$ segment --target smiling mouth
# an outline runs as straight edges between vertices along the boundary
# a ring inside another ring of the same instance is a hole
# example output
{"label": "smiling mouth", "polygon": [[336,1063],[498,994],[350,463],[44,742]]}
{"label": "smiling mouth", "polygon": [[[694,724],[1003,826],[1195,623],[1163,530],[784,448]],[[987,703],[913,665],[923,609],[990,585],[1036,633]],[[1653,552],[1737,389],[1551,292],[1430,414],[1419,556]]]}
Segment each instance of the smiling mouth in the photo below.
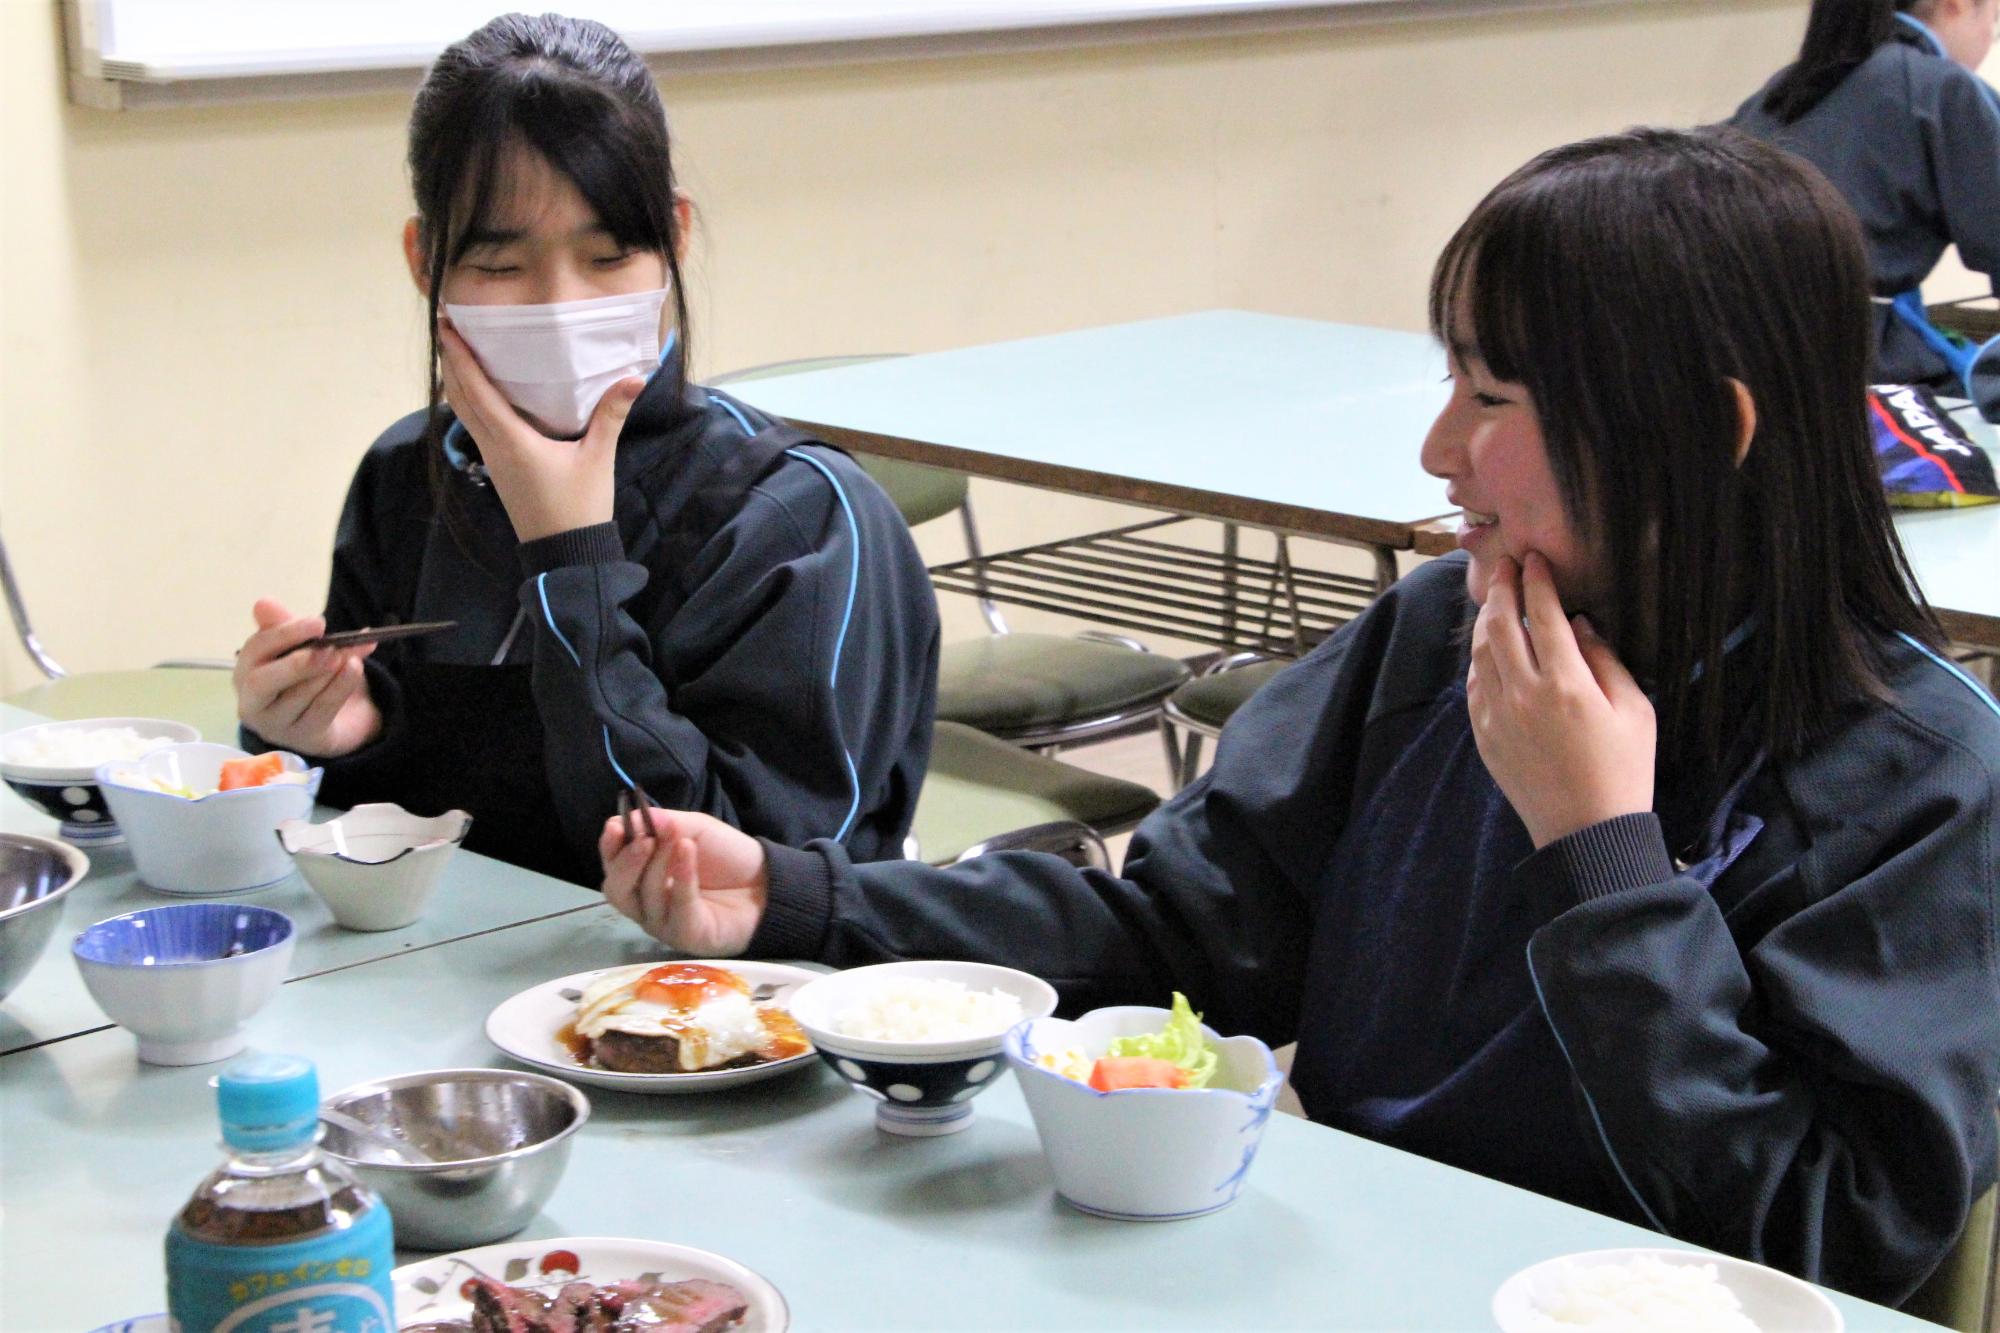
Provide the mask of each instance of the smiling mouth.
{"label": "smiling mouth", "polygon": [[1463,509],[1461,513],[1464,524],[1468,527],[1479,527],[1490,526],[1498,521],[1498,514],[1485,514],[1469,509]]}

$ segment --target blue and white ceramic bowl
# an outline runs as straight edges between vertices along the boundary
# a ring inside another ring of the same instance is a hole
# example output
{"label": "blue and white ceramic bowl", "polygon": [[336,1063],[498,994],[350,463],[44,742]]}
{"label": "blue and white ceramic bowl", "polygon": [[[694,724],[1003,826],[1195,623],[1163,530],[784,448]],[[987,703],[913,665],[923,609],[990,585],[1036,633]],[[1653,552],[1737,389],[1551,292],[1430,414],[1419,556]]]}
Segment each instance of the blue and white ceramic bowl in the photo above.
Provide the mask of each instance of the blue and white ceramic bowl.
{"label": "blue and white ceramic bowl", "polygon": [[114,1022],[136,1035],[141,1061],[166,1065],[200,1064],[228,1058],[248,1044],[241,1027],[271,999],[288,974],[296,933],[291,917],[273,909],[245,904],[185,903],[147,909],[96,922],[77,935],[71,950],[88,991]]}
{"label": "blue and white ceramic bowl", "polygon": [[1019,1079],[1061,1198],[1083,1212],[1125,1220],[1165,1221],[1200,1216],[1234,1203],[1252,1164],[1284,1079],[1268,1046],[1254,1037],[1223,1038],[1204,1026],[1204,1033],[1219,1051],[1218,1067],[1209,1087],[1198,1090],[1136,1089],[1105,1093],[1042,1066],[1040,1056],[1077,1048],[1094,1060],[1117,1038],[1161,1031],[1171,1014],[1163,1008],[1126,1006],[1094,1010],[1073,1021],[1045,1017],[1022,1023],[1005,1036],[1005,1052]]}
{"label": "blue and white ceramic bowl", "polygon": [[889,1133],[920,1137],[952,1133],[969,1126],[973,1110],[971,1100],[1006,1072],[1001,1052],[1004,1031],[943,1041],[887,1041],[850,1036],[836,1029],[841,1016],[882,988],[910,978],[956,981],[973,991],[1001,991],[1015,996],[1028,1019],[1053,1013],[1057,997],[1051,985],[1028,973],[994,965],[953,961],[910,961],[852,969],[810,981],[793,994],[787,1007],[826,1063],[859,1092],[875,1101],[877,1127]]}
{"label": "blue and white ceramic bowl", "polygon": [[24,747],[69,736],[76,739],[95,731],[127,729],[145,738],[160,738],[169,742],[198,741],[200,732],[190,725],[165,719],[116,717],[50,722],[0,735],[0,779],[37,809],[61,821],[60,836],[75,846],[102,847],[124,842],[124,836],[107,805],[96,776],[101,759],[74,765],[51,765],[19,762],[7,756],[19,754]]}
{"label": "blue and white ceramic bowl", "polygon": [[[274,835],[279,823],[309,815],[323,772],[294,754],[280,752],[287,772],[304,779],[222,792],[216,790],[223,763],[247,757],[246,751],[220,744],[197,742],[165,746],[136,761],[104,764],[96,771],[111,811],[128,836],[137,873],[150,886],[168,895],[215,896],[244,892],[273,884],[293,873],[292,858]],[[193,799],[161,790],[161,783],[180,790],[209,793]]]}

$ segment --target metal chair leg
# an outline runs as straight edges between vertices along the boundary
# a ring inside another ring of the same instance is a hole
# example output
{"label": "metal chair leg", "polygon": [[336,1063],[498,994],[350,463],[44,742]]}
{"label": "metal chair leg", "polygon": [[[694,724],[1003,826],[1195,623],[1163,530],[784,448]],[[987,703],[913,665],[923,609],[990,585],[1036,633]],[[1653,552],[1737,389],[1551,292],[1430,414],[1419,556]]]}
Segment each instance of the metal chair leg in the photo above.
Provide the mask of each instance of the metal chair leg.
{"label": "metal chair leg", "polygon": [[1204,739],[1201,733],[1190,731],[1184,743],[1182,764],[1177,775],[1177,791],[1191,785],[1199,775]]}

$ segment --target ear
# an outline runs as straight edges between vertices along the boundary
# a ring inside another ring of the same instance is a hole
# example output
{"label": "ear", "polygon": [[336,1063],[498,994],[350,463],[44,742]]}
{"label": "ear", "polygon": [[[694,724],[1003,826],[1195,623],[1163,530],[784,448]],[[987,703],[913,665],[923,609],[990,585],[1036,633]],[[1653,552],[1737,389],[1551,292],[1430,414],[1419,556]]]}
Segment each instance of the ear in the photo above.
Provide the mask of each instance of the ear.
{"label": "ear", "polygon": [[1735,401],[1737,420],[1737,440],[1734,454],[1735,464],[1739,469],[1747,457],[1755,436],[1757,424],[1757,410],[1755,400],[1748,386],[1736,378],[1730,378],[1725,381],[1732,391]]}
{"label": "ear", "polygon": [[414,215],[406,220],[402,232],[402,243],[405,257],[413,281],[421,295],[428,299],[430,285],[427,259],[420,242],[419,219]]}
{"label": "ear", "polygon": [[675,228],[675,252],[674,257],[676,264],[683,262],[685,258],[692,221],[693,207],[691,198],[683,192],[675,191],[673,204]]}

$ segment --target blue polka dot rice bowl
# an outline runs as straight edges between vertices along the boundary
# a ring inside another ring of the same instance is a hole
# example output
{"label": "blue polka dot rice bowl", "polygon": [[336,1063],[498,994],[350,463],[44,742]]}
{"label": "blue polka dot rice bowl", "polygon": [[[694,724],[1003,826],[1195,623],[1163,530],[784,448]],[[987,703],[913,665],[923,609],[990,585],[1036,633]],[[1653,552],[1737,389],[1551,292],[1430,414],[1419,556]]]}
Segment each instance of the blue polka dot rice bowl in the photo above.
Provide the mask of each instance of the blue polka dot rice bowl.
{"label": "blue polka dot rice bowl", "polygon": [[1073,1050],[1094,1061],[1115,1039],[1161,1032],[1172,1014],[1162,1007],[1122,1006],[1092,1011],[1073,1021],[1042,1017],[1017,1026],[1005,1038],[1005,1054],[1022,1087],[1060,1198],[1082,1212],[1120,1220],[1167,1221],[1197,1217],[1226,1207],[1237,1199],[1253,1164],[1284,1079],[1269,1046],[1252,1036],[1225,1038],[1204,1026],[1203,1033],[1218,1060],[1209,1086],[1195,1090],[1145,1087],[1103,1092],[1046,1066],[1044,1056],[1059,1062]]}
{"label": "blue polka dot rice bowl", "polygon": [[124,843],[125,834],[110,811],[95,772],[104,761],[135,755],[138,748],[199,740],[196,728],[172,720],[134,717],[108,717],[44,723],[0,735],[0,780],[35,808],[60,821],[59,835],[70,844],[90,849]]}
{"label": "blue polka dot rice bowl", "polygon": [[858,1092],[874,1101],[877,1128],[904,1137],[923,1137],[954,1133],[971,1125],[973,1099],[1007,1072],[1001,1046],[1007,1029],[1025,1019],[1042,1018],[1054,1011],[1057,995],[1047,982],[1022,971],[993,965],[953,961],[908,961],[852,969],[810,981],[794,993],[787,1007],[826,1063]]}

